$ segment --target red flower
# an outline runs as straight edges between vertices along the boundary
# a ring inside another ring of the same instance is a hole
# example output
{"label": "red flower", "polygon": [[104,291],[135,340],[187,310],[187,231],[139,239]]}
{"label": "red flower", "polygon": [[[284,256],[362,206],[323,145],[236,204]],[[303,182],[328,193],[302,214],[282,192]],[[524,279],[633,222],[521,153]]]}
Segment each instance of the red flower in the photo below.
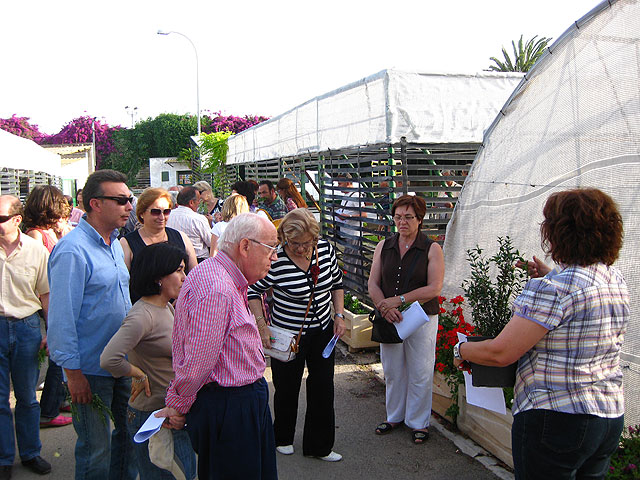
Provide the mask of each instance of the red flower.
{"label": "red flower", "polygon": [[446,310],[444,308],[440,307],[440,309],[439,313],[442,314],[446,313]]}
{"label": "red flower", "polygon": [[442,363],[438,363],[436,364],[436,368],[439,372],[443,372],[445,368],[445,365]]}
{"label": "red flower", "polygon": [[445,302],[446,301],[446,297],[442,296],[439,296],[438,298],[439,304],[441,304]]}
{"label": "red flower", "polygon": [[464,297],[460,296],[454,297],[456,298],[451,299],[451,303],[455,305],[460,304],[464,302]]}

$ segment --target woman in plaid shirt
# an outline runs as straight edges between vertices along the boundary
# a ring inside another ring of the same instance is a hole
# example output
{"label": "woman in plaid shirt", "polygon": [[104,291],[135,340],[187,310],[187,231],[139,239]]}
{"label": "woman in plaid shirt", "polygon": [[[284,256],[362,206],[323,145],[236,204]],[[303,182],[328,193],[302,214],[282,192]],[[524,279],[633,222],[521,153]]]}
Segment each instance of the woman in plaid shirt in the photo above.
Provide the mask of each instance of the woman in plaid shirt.
{"label": "woman in plaid shirt", "polygon": [[544,479],[605,478],[611,454],[616,450],[623,427],[624,404],[620,353],[630,314],[627,285],[620,271],[612,265],[618,257],[623,237],[622,219],[614,200],[595,187],[554,193],[548,199],[543,210],[544,220],[541,225],[542,244],[557,266],[552,270],[535,257],[527,266],[533,277],[513,304],[513,317],[497,338],[483,342],[458,344],[454,349],[458,364],[465,361],[486,365],[505,366],[519,359],[514,395],[512,445],[516,479]]}

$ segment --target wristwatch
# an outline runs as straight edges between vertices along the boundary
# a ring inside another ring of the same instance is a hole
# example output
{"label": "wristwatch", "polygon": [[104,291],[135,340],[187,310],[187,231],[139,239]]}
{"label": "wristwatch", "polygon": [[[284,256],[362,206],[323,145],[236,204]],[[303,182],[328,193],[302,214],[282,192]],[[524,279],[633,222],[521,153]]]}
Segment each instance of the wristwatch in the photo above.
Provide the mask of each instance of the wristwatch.
{"label": "wristwatch", "polygon": [[454,358],[459,360],[463,360],[460,353],[460,345],[466,342],[464,342],[461,341],[456,344],[455,344],[453,348],[453,352]]}
{"label": "wristwatch", "polygon": [[404,295],[400,295],[399,298],[401,302],[401,305],[404,305],[406,303],[406,299],[405,299]]}
{"label": "wristwatch", "polygon": [[334,317],[338,317],[344,320],[345,316],[344,318],[344,314],[340,313],[336,313],[335,312]]}

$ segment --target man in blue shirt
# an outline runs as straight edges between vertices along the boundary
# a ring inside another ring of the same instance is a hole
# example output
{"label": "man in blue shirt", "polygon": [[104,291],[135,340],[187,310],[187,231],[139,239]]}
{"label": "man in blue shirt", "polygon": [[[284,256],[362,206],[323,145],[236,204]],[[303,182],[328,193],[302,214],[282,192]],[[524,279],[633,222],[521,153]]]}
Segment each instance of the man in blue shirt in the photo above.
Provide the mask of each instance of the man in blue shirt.
{"label": "man in blue shirt", "polygon": [[[51,358],[63,368],[72,402],[78,408],[73,423],[78,437],[75,450],[76,464],[75,479],[134,479],[137,473],[133,456],[133,447],[126,426],[126,414],[131,385],[129,377],[114,378],[106,371],[100,368],[99,356],[105,346],[118,329],[131,306],[129,292],[129,277],[120,243],[117,239],[118,229],[124,226],[133,207],[125,175],[112,170],[100,170],[89,176],[83,190],[83,202],[86,213],[76,228],[59,241],[49,259],[50,296],[48,341]],[[111,434],[109,419],[105,412],[94,407],[95,395],[113,412],[115,428]]]}

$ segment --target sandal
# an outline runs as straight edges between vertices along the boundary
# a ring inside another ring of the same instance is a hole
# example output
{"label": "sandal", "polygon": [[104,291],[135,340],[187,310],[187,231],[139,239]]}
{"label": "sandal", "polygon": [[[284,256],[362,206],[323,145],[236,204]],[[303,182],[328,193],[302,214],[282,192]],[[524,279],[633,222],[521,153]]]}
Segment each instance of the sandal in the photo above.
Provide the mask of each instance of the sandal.
{"label": "sandal", "polygon": [[400,423],[394,424],[387,422],[383,422],[377,426],[374,432],[378,435],[383,435],[389,433],[395,429],[400,425]]}
{"label": "sandal", "polygon": [[420,430],[413,430],[412,433],[412,439],[414,444],[421,444],[425,443],[429,436],[429,434],[428,430],[424,431]]}

